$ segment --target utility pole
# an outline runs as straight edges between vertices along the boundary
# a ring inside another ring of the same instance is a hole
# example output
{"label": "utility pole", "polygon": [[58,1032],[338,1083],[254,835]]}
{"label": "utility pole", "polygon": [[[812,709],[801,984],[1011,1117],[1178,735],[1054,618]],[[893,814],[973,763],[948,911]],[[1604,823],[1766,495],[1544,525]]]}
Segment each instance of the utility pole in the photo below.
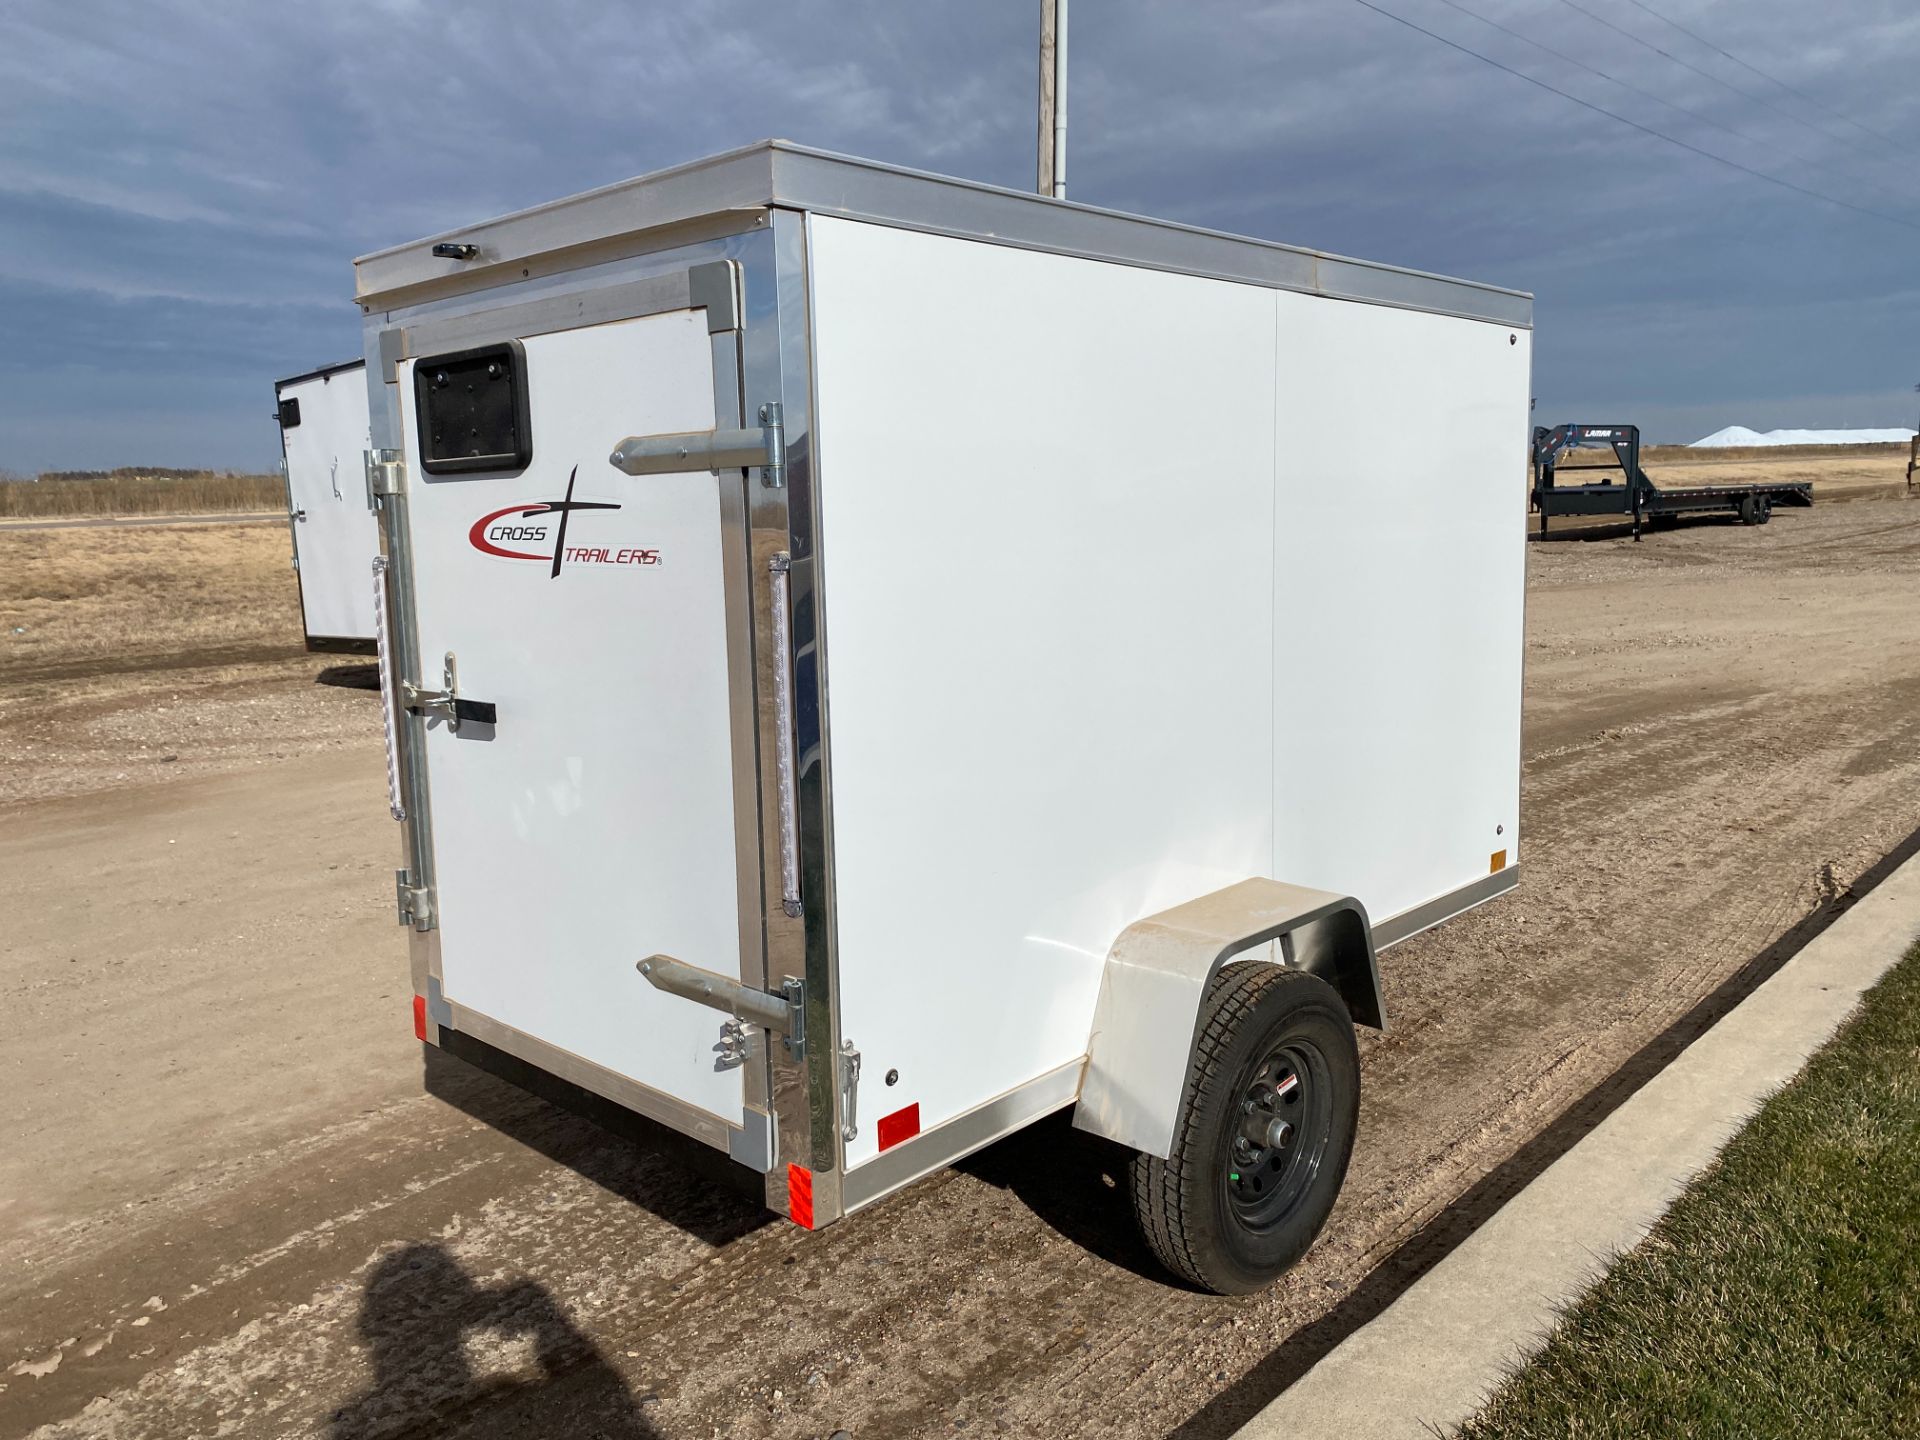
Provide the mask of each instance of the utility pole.
{"label": "utility pole", "polygon": [[1066,193],[1066,168],[1068,0],[1041,0],[1037,158],[1037,193],[1063,199]]}

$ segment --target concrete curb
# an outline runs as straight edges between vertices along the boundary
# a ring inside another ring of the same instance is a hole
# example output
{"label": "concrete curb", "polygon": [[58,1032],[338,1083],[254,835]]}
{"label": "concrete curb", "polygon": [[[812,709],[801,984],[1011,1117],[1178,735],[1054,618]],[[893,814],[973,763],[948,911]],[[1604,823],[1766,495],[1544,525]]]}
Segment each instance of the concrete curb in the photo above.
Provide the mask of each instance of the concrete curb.
{"label": "concrete curb", "polygon": [[1848,1018],[1862,995],[1920,939],[1920,855],[1906,861],[1508,1203],[1375,1319],[1347,1338],[1236,1433],[1243,1440],[1280,1440],[1303,1434],[1330,1433],[1356,1440],[1427,1440],[1470,1419],[1511,1370],[1541,1345],[1563,1309],[1600,1278],[1616,1255],[1634,1246],[1766,1097],[1792,1078]]}

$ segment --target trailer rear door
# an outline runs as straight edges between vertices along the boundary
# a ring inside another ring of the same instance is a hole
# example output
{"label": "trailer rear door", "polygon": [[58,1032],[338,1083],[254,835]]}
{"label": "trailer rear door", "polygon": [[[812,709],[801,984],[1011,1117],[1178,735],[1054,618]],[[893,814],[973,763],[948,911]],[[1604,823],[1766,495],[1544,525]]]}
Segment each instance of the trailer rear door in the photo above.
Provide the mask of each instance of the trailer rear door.
{"label": "trailer rear door", "polygon": [[[737,979],[758,935],[758,842],[735,797],[752,791],[751,689],[738,632],[746,539],[737,502],[739,472],[625,477],[608,463],[622,435],[711,429],[725,397],[738,394],[737,363],[697,310],[686,309],[513,338],[401,362],[398,371],[422,686],[437,687],[449,662],[461,696],[496,706],[494,724],[429,722],[426,759],[443,993],[461,1027],[552,1068],[572,1056],[621,1081],[613,1097],[685,1126],[688,1109],[739,1127],[751,1068],[719,1068],[715,1051],[722,1014],[648,985],[635,962],[658,951]],[[435,452],[458,459],[460,438],[444,432],[463,415],[475,419],[473,449],[500,444],[501,409],[481,392],[504,381],[490,367],[519,371],[526,401],[511,441],[526,450],[523,468],[428,471]]]}
{"label": "trailer rear door", "polygon": [[305,632],[310,643],[340,647],[345,642],[370,644],[374,636],[369,566],[380,548],[377,524],[367,500],[363,457],[370,441],[365,368],[354,366],[278,386],[291,527]]}

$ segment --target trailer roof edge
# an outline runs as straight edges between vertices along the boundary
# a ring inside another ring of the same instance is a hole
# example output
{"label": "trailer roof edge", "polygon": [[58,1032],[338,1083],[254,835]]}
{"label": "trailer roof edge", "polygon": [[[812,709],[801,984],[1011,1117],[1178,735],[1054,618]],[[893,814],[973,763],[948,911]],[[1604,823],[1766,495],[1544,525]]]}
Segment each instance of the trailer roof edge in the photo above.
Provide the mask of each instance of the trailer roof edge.
{"label": "trailer roof edge", "polygon": [[[536,257],[741,213],[779,207],[1100,260],[1531,328],[1533,299],[1527,292],[1142,216],[769,140],[363,256],[355,261],[357,303],[373,309],[409,303],[423,290],[463,289]],[[433,245],[451,242],[480,246],[478,261],[434,257]]]}
{"label": "trailer roof edge", "polygon": [[356,369],[364,369],[366,364],[364,357],[357,357],[352,359],[321,366],[279,379],[274,382],[276,389],[289,385],[326,377]]}

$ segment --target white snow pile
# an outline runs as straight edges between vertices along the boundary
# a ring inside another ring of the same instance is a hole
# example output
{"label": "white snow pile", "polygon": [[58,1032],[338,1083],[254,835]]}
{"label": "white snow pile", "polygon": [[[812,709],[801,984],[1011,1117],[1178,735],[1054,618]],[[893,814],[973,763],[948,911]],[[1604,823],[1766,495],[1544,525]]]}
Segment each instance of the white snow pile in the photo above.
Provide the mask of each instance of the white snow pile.
{"label": "white snow pile", "polygon": [[1779,429],[1760,433],[1747,427],[1735,425],[1727,427],[1692,443],[1689,448],[1717,448],[1794,445],[1841,445],[1883,443],[1907,443],[1916,432],[1909,428],[1831,430]]}

